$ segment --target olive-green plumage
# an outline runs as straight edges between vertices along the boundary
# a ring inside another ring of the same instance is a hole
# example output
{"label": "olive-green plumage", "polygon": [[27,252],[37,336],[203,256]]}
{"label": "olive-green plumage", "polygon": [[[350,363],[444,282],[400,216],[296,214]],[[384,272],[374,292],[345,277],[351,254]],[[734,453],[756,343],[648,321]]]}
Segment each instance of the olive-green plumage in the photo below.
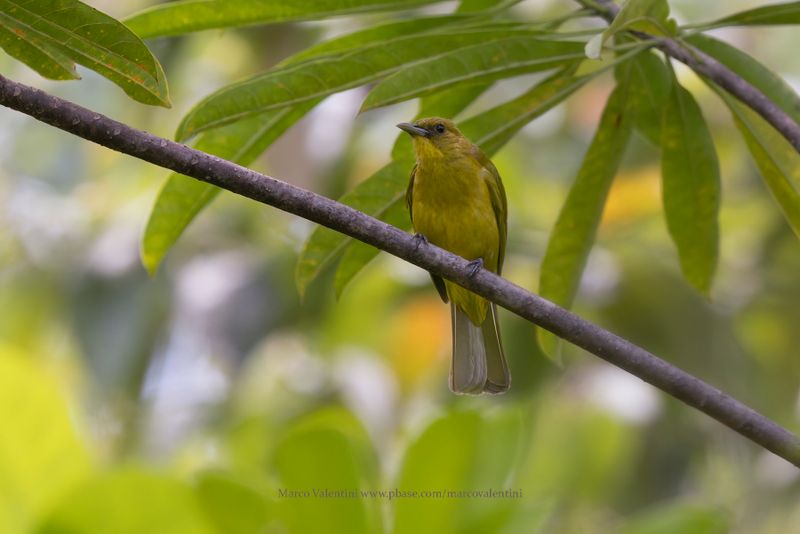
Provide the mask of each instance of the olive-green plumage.
{"label": "olive-green plumage", "polygon": [[[503,263],[507,230],[507,205],[505,193],[498,171],[478,147],[465,138],[451,120],[434,117],[397,125],[412,136],[416,158],[406,197],[414,229],[431,243],[472,261],[482,260],[484,268],[500,274]],[[510,385],[510,378],[497,327],[495,306],[483,298],[457,285],[433,276],[434,284],[445,302],[450,301],[453,324],[453,361],[449,385],[455,393],[479,394],[483,392],[498,393],[506,391]]]}

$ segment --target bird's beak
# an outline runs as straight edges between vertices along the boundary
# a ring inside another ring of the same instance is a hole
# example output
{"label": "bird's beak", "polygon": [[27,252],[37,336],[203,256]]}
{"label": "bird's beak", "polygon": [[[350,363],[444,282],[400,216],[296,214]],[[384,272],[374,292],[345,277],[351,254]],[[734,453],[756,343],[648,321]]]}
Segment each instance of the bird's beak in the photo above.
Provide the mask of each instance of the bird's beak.
{"label": "bird's beak", "polygon": [[413,137],[421,136],[422,137],[428,137],[429,133],[426,129],[422,128],[410,123],[404,122],[397,124],[397,127],[411,135]]}

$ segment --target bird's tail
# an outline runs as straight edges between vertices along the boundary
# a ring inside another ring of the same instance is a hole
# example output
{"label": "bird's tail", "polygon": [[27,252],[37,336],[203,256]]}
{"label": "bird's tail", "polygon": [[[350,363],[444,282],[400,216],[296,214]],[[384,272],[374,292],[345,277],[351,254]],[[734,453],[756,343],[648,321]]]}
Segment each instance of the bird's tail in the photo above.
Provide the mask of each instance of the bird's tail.
{"label": "bird's tail", "polygon": [[505,392],[510,386],[510,375],[503,351],[497,325],[495,304],[491,304],[485,319],[481,326],[476,326],[463,311],[451,302],[453,349],[453,356],[450,377],[450,389],[456,394],[480,394],[484,392],[496,394]]}

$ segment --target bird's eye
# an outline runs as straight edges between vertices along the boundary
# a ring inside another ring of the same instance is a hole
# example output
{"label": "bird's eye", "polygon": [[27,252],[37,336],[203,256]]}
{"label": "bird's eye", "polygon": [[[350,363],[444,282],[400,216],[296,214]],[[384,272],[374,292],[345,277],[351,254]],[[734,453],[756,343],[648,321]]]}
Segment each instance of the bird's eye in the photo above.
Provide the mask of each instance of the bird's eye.
{"label": "bird's eye", "polygon": [[446,129],[444,125],[440,123],[437,123],[435,127],[435,131],[440,134],[444,133]]}

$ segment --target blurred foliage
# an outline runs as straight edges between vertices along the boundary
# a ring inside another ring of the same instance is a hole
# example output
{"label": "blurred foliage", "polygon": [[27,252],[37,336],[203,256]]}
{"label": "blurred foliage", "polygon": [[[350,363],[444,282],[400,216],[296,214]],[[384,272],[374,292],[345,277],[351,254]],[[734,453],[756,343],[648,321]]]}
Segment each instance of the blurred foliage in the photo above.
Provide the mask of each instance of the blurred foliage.
{"label": "blurred foliage", "polygon": [[[424,272],[290,216],[172,175],[157,194],[162,171],[61,134],[0,108],[0,463],[0,532],[97,533],[115,532],[228,533],[270,532],[647,533],[793,532],[800,523],[799,471],[704,417],[572,347],[563,346],[563,368],[548,363],[528,322],[502,314],[504,341],[513,368],[514,386],[506,397],[458,398],[448,393],[449,317]],[[2,73],[164,137],[176,131],[185,115],[243,113],[250,118],[201,133],[195,145],[354,205],[407,228],[402,196],[411,164],[410,147],[392,126],[419,113],[455,116],[466,133],[493,155],[508,190],[510,213],[506,277],[533,290],[555,274],[570,275],[559,290],[584,315],[739,397],[794,431],[800,430],[800,281],[800,247],[797,238],[797,154],[761,118],[676,64],[674,81],[662,57],[626,42],[624,26],[672,32],[676,20],[689,41],[740,73],[794,117],[798,112],[796,34],[798,2],[768,8],[746,0],[722,3],[641,2],[612,30],[559,1],[470,0],[461,3],[373,1],[249,2],[249,12],[222,2],[92,1],[103,14],[73,0],[23,3],[47,16],[38,30],[83,36],[81,25],[92,19],[110,32],[93,44],[122,64],[143,51],[137,37],[117,50],[112,35],[133,35],[114,19],[126,19],[142,36],[179,35],[150,41],[150,103],[166,103],[165,70],[175,109],[139,106],[92,71],[79,68],[82,81],[51,83],[8,56],[0,56]],[[662,139],[685,143],[667,175],[689,182],[689,155],[718,156],[721,202],[698,230],[661,213]],[[25,19],[12,13],[23,2],[0,1],[0,43],[11,57],[29,57],[21,46],[46,47],[54,64],[33,70],[49,75],[84,64],[69,46],[8,37]],[[458,84],[461,58],[490,73],[494,49],[522,60],[539,39],[567,52],[553,73],[538,73],[542,57],[486,76],[479,85]],[[358,113],[372,83],[396,96],[419,81],[407,61],[433,69],[442,89],[409,103]],[[682,125],[675,114],[664,129],[657,117],[688,98],[703,110]],[[611,93],[633,114],[622,130],[602,111]],[[684,236],[720,227],[701,252],[685,249],[691,238],[673,239],[675,223]],[[571,51],[594,37],[603,61],[578,61]],[[568,264],[543,261],[563,239],[572,239]],[[683,276],[688,258],[703,265],[702,276],[687,278],[709,294],[701,296]],[[203,110],[205,97],[227,94],[223,108]],[[298,84],[278,92],[265,81]],[[608,150],[610,131],[626,141]],[[316,64],[331,76],[315,81]],[[151,278],[138,261],[143,232],[143,257]],[[716,27],[714,37],[692,32]],[[54,9],[74,9],[56,20]]]}

